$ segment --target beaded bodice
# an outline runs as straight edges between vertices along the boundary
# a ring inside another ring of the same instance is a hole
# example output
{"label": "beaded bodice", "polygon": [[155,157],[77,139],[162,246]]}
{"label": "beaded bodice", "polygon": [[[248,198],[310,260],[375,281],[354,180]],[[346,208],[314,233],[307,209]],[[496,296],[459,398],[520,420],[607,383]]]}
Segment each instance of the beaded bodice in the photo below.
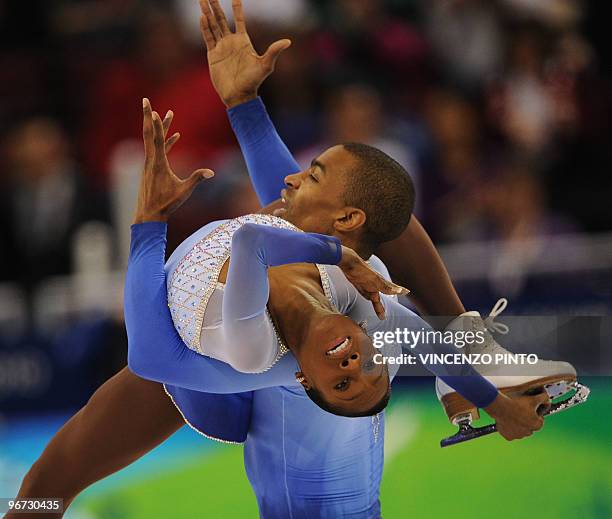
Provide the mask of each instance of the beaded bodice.
{"label": "beaded bodice", "polygon": [[[245,223],[264,225],[300,231],[297,227],[282,219],[271,215],[257,214],[250,214],[230,220],[217,227],[197,242],[178,264],[171,277],[168,290],[168,302],[175,327],[186,345],[191,349],[203,355],[200,339],[206,307],[216,287],[223,285],[218,282],[219,275],[224,264],[230,255],[232,236]],[[331,293],[329,278],[324,266],[317,265],[326,297],[334,305]],[[279,349],[275,362],[288,351],[275,328]],[[269,318],[274,326],[274,322],[268,314]]]}

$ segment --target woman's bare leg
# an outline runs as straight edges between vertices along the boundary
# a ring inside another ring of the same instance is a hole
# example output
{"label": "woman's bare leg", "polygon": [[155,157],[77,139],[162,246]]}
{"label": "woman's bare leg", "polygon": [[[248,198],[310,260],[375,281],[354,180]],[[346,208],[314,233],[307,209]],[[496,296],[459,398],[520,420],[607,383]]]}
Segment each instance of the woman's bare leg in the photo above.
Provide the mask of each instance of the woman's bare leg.
{"label": "woman's bare leg", "polygon": [[[65,509],[79,493],[95,482],[129,465],[161,443],[185,424],[179,413],[165,393],[161,384],[144,380],[131,373],[128,368],[124,368],[96,391],[87,404],[64,425],[52,439],[36,462],[25,476],[19,491],[19,498],[33,498],[50,497],[63,498]],[[31,515],[32,519],[41,519],[45,517],[61,518],[61,514],[36,514]],[[22,514],[7,514],[6,519],[24,519],[30,515]]]}

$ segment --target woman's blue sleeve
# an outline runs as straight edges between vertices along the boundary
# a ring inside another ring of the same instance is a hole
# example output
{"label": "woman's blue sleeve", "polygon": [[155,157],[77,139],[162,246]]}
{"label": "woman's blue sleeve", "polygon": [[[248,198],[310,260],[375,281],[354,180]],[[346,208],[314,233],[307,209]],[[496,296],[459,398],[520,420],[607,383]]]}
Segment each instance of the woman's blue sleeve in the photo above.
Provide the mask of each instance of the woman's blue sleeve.
{"label": "woman's blue sleeve", "polygon": [[[342,254],[341,244],[337,238],[329,236],[261,225],[246,223],[232,235],[231,253],[222,306],[222,333],[217,338],[216,347],[223,351],[225,361],[238,371],[252,373],[262,372],[272,364],[278,352],[278,343],[272,323],[266,313],[269,294],[268,268],[293,263],[312,263],[335,264],[340,261]],[[207,340],[203,334],[202,341]]]}
{"label": "woman's blue sleeve", "polygon": [[308,233],[269,226],[247,223],[233,234],[230,260],[223,300],[223,317],[224,327],[264,313],[268,301],[269,293],[268,268],[293,263],[306,263],[337,264],[342,256],[342,247],[340,241],[335,237],[314,233]]}
{"label": "woman's blue sleeve", "polygon": [[[469,364],[465,363],[459,364],[436,364],[433,360],[429,363],[423,363],[424,367],[433,374],[437,376],[461,395],[479,407],[484,408],[490,405],[498,395],[498,390],[494,385],[481,375]],[[426,331],[432,329],[429,324],[413,312],[396,301],[384,296],[383,297],[386,313],[386,319],[376,324],[378,330],[393,332],[398,329],[422,330]],[[429,359],[436,354],[456,354],[462,351],[450,344],[445,344],[439,341],[431,343],[421,340],[412,345],[408,353],[417,353],[421,359]],[[432,356],[426,357],[427,353]]]}
{"label": "woman's blue sleeve", "polygon": [[300,167],[278,134],[260,97],[234,107],[228,110],[229,119],[242,151],[251,180],[261,204],[266,205],[280,198],[280,191],[285,187],[284,178],[289,175],[300,171]]}
{"label": "woman's blue sleeve", "polygon": [[239,373],[226,364],[198,354],[190,349],[183,343],[174,326],[168,306],[166,279],[164,269],[164,258],[166,243],[166,224],[161,222],[150,222],[132,226],[132,237],[129,261],[125,284],[124,309],[128,340],[128,366],[135,374],[147,379],[195,390],[214,393],[235,393],[275,386],[295,384],[294,373],[298,370],[296,361],[291,354],[285,356],[269,370],[261,374],[249,374]]}

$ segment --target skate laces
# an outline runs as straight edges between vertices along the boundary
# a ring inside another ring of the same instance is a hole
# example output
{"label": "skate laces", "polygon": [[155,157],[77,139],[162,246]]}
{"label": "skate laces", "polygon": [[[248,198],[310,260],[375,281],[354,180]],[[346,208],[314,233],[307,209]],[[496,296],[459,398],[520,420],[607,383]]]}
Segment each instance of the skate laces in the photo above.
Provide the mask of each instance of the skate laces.
{"label": "skate laces", "polygon": [[483,319],[486,329],[490,332],[495,332],[504,335],[509,333],[509,327],[502,323],[495,321],[495,318],[499,316],[505,309],[507,307],[508,301],[506,298],[500,298],[493,307],[489,314],[489,316]]}

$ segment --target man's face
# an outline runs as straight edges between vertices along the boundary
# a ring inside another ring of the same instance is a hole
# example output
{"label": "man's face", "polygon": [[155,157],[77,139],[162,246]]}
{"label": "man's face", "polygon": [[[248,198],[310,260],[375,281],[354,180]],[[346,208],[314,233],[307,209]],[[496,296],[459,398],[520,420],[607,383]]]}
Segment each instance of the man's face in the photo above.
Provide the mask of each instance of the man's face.
{"label": "man's face", "polygon": [[285,182],[287,187],[280,193],[284,204],[273,213],[307,232],[316,232],[330,235],[334,234],[334,222],[344,216],[343,208],[345,207],[344,192],[350,169],[354,167],[355,159],[343,146],[339,145],[330,148],[313,160],[310,167],[303,171],[286,177]]}

